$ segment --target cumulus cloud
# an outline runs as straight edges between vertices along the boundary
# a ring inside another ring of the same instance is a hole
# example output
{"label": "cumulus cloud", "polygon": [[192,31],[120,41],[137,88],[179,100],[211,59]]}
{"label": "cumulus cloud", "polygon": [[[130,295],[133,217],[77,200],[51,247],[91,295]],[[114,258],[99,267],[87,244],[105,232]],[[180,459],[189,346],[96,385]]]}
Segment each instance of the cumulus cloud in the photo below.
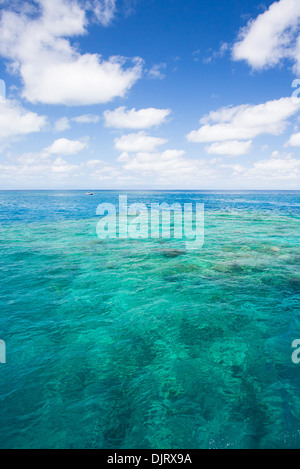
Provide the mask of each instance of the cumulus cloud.
{"label": "cumulus cloud", "polygon": [[110,127],[121,129],[145,129],[160,125],[166,121],[167,117],[171,114],[171,110],[167,109],[160,109],[150,108],[138,110],[134,109],[129,110],[125,107],[120,107],[113,111],[108,110],[104,112],[105,126]]}
{"label": "cumulus cloud", "polygon": [[8,154],[6,159],[1,158],[0,167],[0,178],[2,186],[11,187],[22,185],[22,187],[46,187],[57,188],[76,183],[77,187],[85,188],[89,185],[96,188],[97,183],[101,182],[101,187],[146,187],[197,188],[226,187],[230,189],[246,187],[251,188],[277,187],[286,188],[299,188],[300,166],[300,160],[289,154],[282,154],[274,151],[271,157],[257,162],[248,167],[237,164],[223,164],[221,158],[209,159],[192,159],[186,156],[183,150],[167,150],[160,152],[139,152],[134,154],[124,153],[120,156],[117,164],[110,164],[104,161],[94,159],[74,164],[67,161],[61,156],[54,155],[44,150],[39,153],[28,153],[13,156]]}
{"label": "cumulus cloud", "polygon": [[24,135],[41,131],[45,126],[47,120],[45,116],[41,116],[35,113],[28,111],[21,106],[17,101],[10,100],[6,100],[0,103],[0,141],[8,138],[15,137],[20,135]]}
{"label": "cumulus cloud", "polygon": [[43,187],[49,180],[56,181],[63,180],[67,177],[76,173],[79,168],[79,165],[70,164],[60,157],[52,158],[45,151],[40,153],[27,153],[17,156],[13,156],[9,155],[5,161],[0,163],[0,178],[6,181],[14,181],[18,184],[43,184]]}
{"label": "cumulus cloud", "polygon": [[133,155],[124,153],[118,158],[123,166],[123,171],[129,172],[129,174],[136,174],[140,182],[141,178],[147,178],[147,181],[153,181],[154,185],[161,184],[164,186],[171,186],[178,185],[182,188],[186,184],[188,188],[192,184],[199,187],[200,181],[207,183],[208,180],[212,181],[216,174],[216,170],[214,166],[215,161],[206,161],[202,159],[194,160],[185,157],[185,151],[177,150],[165,150],[167,151],[154,153],[144,152],[139,152]]}
{"label": "cumulus cloud", "polygon": [[99,122],[100,118],[99,116],[91,114],[86,114],[84,115],[78,116],[72,119],[74,122],[82,124],[94,123],[95,124]]}
{"label": "cumulus cloud", "polygon": [[115,148],[122,152],[136,153],[137,152],[151,152],[155,151],[157,147],[162,145],[168,142],[168,140],[147,135],[145,132],[141,132],[137,133],[133,133],[115,139]]}
{"label": "cumulus cloud", "polygon": [[65,138],[61,138],[53,142],[53,144],[45,149],[45,152],[49,154],[66,155],[74,155],[78,153],[84,149],[87,148],[87,143],[77,140],[70,140]]}
{"label": "cumulus cloud", "polygon": [[189,142],[216,142],[232,140],[245,140],[252,139],[262,134],[266,134],[279,135],[284,131],[288,123],[287,119],[292,116],[300,110],[300,100],[292,97],[267,102],[259,105],[244,105],[233,107],[225,107],[211,112],[200,121],[202,126],[199,130],[195,130],[186,135]]}
{"label": "cumulus cloud", "polygon": [[63,117],[59,119],[55,122],[54,130],[57,132],[63,132],[69,129],[70,129],[70,123],[68,118],[64,117]]}
{"label": "cumulus cloud", "polygon": [[157,171],[156,163],[159,162],[161,169],[161,164],[169,166],[173,162],[178,162],[185,153],[185,151],[175,150],[167,150],[161,153],[139,152],[133,157],[129,157],[128,153],[124,153],[120,156],[119,161],[124,162],[126,169],[136,170],[140,170]]}
{"label": "cumulus cloud", "polygon": [[248,168],[238,165],[231,167],[235,170],[235,175],[242,179],[246,180],[247,179],[265,181],[293,181],[298,182],[300,175],[300,159],[295,158],[291,155],[279,155],[273,156],[270,158],[256,162],[252,167]]}
{"label": "cumulus cloud", "polygon": [[299,147],[300,145],[300,133],[296,133],[292,135],[286,144],[286,146]]}
{"label": "cumulus cloud", "polygon": [[116,179],[120,173],[118,169],[101,160],[90,160],[76,164],[68,162],[60,156],[51,155],[47,150],[35,153],[26,153],[19,155],[15,155],[7,154],[6,159],[0,161],[0,180],[4,183],[22,184],[23,187],[30,187],[34,186],[41,187],[55,187],[60,186],[65,187],[65,184],[71,181],[80,184],[86,184],[86,181],[111,181]]}
{"label": "cumulus cloud", "polygon": [[255,69],[261,69],[275,66],[280,63],[282,59],[287,58],[292,59],[295,63],[295,71],[300,72],[300,40],[299,35],[300,13],[300,4],[299,0],[281,0],[272,4],[267,11],[259,15],[255,20],[251,20],[246,27],[241,30],[238,41],[234,44],[233,51],[233,60],[246,60],[249,65]]}
{"label": "cumulus cloud", "polygon": [[215,143],[205,148],[207,154],[223,155],[232,156],[232,157],[242,155],[249,153],[252,144],[252,140],[246,141],[245,142],[236,140],[234,141],[230,141],[219,143]]}
{"label": "cumulus cloud", "polygon": [[[72,105],[89,105],[108,102],[116,97],[123,97],[126,93],[141,76],[142,70],[142,60],[138,58],[133,59],[128,67],[126,58],[116,56],[104,61],[99,54],[81,54],[68,38],[81,36],[87,34],[88,18],[86,10],[91,3],[83,3],[78,0],[37,0],[35,9],[33,4],[25,3],[20,12],[11,11],[6,8],[2,13],[0,23],[0,54],[10,61],[12,71],[20,74],[24,84],[23,97],[33,103],[38,103]],[[96,5],[109,5],[115,2],[92,2]]]}

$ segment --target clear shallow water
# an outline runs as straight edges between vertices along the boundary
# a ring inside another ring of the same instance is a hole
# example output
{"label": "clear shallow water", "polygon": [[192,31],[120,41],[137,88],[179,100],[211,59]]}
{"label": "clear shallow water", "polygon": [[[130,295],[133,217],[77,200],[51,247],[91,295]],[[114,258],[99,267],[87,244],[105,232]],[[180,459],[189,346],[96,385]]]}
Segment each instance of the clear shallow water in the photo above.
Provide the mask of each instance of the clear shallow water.
{"label": "clear shallow water", "polygon": [[7,344],[7,365],[0,365],[0,448],[300,448],[300,365],[292,364],[292,341],[300,338],[300,193],[250,192],[152,192],[129,193],[129,203],[136,202],[203,202],[206,209],[206,228],[205,245],[200,252],[186,252],[180,241],[144,240],[99,240],[96,235],[96,206],[103,201],[118,204],[118,192],[99,192],[89,199],[83,192],[0,192],[0,336]]}

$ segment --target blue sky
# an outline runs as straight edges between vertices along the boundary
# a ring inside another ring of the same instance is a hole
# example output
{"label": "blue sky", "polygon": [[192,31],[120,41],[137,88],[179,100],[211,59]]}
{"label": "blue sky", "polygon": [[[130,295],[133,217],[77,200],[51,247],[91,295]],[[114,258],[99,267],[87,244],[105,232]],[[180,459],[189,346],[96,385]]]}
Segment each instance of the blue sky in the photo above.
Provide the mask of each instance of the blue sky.
{"label": "blue sky", "polygon": [[0,100],[0,189],[293,189],[300,189],[300,99],[293,95],[292,82],[300,76],[300,0],[261,1],[251,0],[212,0],[206,2],[199,0],[41,0],[34,1],[0,0],[0,77],[6,84],[6,97]]}

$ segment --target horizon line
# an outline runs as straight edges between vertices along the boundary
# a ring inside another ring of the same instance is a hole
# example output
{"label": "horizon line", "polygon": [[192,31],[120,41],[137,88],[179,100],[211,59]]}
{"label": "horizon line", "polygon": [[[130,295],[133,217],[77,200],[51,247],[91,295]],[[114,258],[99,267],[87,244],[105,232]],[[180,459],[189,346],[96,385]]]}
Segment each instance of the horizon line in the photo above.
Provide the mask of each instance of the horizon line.
{"label": "horizon line", "polygon": [[0,193],[3,192],[56,192],[60,191],[67,192],[105,192],[168,192],[300,192],[300,188],[298,189],[61,189],[0,189]]}

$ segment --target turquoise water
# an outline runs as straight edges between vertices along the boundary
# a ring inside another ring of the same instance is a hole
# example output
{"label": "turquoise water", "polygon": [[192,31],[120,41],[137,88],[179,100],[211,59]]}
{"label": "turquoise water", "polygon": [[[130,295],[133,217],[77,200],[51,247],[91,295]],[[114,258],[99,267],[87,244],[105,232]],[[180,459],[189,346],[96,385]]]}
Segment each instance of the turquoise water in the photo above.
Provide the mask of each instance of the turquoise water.
{"label": "turquoise water", "polygon": [[0,192],[0,309],[0,338],[6,342],[8,363],[0,365],[0,448],[125,448],[177,449],[208,448],[300,448],[300,365],[293,364],[291,343],[300,337],[300,192],[138,192],[128,194],[129,202],[205,203],[205,246],[199,251],[186,251],[181,240],[99,240],[96,235],[96,207],[101,202],[118,203],[118,192],[97,192],[94,197],[86,197],[84,192]]}

